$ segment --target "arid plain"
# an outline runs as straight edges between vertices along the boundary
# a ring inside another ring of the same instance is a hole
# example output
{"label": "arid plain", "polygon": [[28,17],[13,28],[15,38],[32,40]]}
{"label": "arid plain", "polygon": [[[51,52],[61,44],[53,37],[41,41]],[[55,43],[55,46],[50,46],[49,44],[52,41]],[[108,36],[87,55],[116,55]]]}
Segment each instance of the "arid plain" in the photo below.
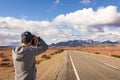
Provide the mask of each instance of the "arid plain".
{"label": "arid plain", "polygon": [[[37,75],[37,80],[48,80],[48,79],[52,80],[56,80],[56,76],[58,76],[58,73],[62,66],[61,65],[64,61],[65,63],[66,58],[65,55],[66,57],[68,53],[66,52],[69,50],[76,50],[81,52],[85,52],[93,54],[108,56],[112,57],[117,58],[119,59],[120,55],[120,44],[114,45],[110,45],[106,44],[108,45],[94,45],[88,46],[72,47],[50,47],[47,51],[42,54],[38,55],[36,58]],[[10,48],[1,48],[0,51],[0,80],[14,80],[14,70],[12,60],[12,49]]]}

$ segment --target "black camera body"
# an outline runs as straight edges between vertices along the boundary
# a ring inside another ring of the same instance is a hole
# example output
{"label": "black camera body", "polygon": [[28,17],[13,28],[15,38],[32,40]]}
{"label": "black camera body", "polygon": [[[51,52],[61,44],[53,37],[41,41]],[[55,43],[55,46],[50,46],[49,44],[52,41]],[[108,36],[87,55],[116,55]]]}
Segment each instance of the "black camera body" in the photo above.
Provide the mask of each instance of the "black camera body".
{"label": "black camera body", "polygon": [[35,36],[32,40],[32,44],[33,46],[37,46],[40,42],[40,37]]}

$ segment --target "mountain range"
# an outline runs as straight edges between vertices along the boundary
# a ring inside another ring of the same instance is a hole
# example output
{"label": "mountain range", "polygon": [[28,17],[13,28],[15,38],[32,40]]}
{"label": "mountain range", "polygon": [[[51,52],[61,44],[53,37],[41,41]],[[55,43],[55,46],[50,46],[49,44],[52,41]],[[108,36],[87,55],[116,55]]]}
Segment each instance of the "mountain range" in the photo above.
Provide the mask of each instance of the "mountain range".
{"label": "mountain range", "polygon": [[71,40],[69,41],[62,42],[54,43],[53,43],[49,46],[56,46],[54,47],[61,46],[82,46],[91,45],[104,44],[116,44],[120,42],[116,41],[114,42],[109,40],[101,42],[100,41],[88,40]]}

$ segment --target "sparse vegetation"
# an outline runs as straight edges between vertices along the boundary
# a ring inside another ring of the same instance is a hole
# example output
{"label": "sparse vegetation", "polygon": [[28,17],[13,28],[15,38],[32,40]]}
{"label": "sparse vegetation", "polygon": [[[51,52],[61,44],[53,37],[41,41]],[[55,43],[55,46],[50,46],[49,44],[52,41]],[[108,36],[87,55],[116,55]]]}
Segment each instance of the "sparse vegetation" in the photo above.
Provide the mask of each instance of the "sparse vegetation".
{"label": "sparse vegetation", "polygon": [[2,58],[2,60],[0,64],[0,66],[5,67],[12,67],[13,65],[12,61],[10,61],[10,59],[6,57]]}
{"label": "sparse vegetation", "polygon": [[13,67],[13,63],[11,62],[10,61],[8,67]]}
{"label": "sparse vegetation", "polygon": [[13,65],[13,63],[9,61],[5,61],[1,62],[0,66],[3,67],[12,67]]}
{"label": "sparse vegetation", "polygon": [[58,53],[56,52],[52,53],[49,55],[54,55]]}
{"label": "sparse vegetation", "polygon": [[54,55],[60,53],[61,53],[65,50],[62,49],[60,49],[56,51],[50,54],[50,55]]}
{"label": "sparse vegetation", "polygon": [[5,54],[1,53],[0,52],[0,56],[3,56]]}
{"label": "sparse vegetation", "polygon": [[43,60],[39,60],[34,62],[37,64],[41,64],[39,63]]}
{"label": "sparse vegetation", "polygon": [[113,57],[120,58],[120,56],[118,55],[112,54],[111,56]]}
{"label": "sparse vegetation", "polygon": [[0,57],[2,58],[6,57],[4,55],[4,53],[0,53]]}
{"label": "sparse vegetation", "polygon": [[95,52],[95,54],[101,54],[99,52]]}
{"label": "sparse vegetation", "polygon": [[57,53],[61,53],[65,50],[61,49],[57,51]]}
{"label": "sparse vegetation", "polygon": [[8,66],[9,64],[9,62],[2,62],[0,65],[1,66]]}
{"label": "sparse vegetation", "polygon": [[3,58],[2,61],[10,61],[10,59],[8,58]]}
{"label": "sparse vegetation", "polygon": [[41,58],[50,59],[51,59],[51,56],[49,55],[44,54],[44,56],[43,54]]}
{"label": "sparse vegetation", "polygon": [[41,58],[46,58],[46,57],[45,53],[44,56],[43,54]]}

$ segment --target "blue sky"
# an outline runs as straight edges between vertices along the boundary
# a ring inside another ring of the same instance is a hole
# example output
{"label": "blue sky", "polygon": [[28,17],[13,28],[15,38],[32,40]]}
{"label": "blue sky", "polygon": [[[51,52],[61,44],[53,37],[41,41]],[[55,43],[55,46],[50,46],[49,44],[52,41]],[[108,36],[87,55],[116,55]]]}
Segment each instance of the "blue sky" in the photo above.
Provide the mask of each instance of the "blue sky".
{"label": "blue sky", "polygon": [[[119,40],[120,38],[120,37],[115,37],[119,35],[120,30],[119,25],[120,27],[120,22],[118,18],[120,17],[120,0],[0,0],[0,35],[1,33],[0,40],[0,45],[11,45],[11,44],[20,42],[20,34],[26,30],[30,31],[35,34],[41,36],[48,44],[55,43],[60,41],[64,41],[78,39],[86,39],[84,40],[90,39],[102,41],[105,40]],[[18,36],[15,39],[14,36]]]}
{"label": "blue sky", "polygon": [[64,14],[76,11],[76,10],[80,10],[80,9],[92,7],[95,11],[98,7],[103,6],[110,6],[108,5],[118,6],[118,11],[120,11],[119,6],[120,6],[119,3],[120,5],[120,0],[90,0],[90,3],[85,3],[87,4],[82,3],[82,0],[60,0],[58,1],[60,2],[55,4],[56,1],[54,0],[0,0],[0,7],[1,13],[0,11],[0,16],[11,16],[16,18],[20,18],[24,17],[31,20],[51,20],[57,16],[61,14]]}

